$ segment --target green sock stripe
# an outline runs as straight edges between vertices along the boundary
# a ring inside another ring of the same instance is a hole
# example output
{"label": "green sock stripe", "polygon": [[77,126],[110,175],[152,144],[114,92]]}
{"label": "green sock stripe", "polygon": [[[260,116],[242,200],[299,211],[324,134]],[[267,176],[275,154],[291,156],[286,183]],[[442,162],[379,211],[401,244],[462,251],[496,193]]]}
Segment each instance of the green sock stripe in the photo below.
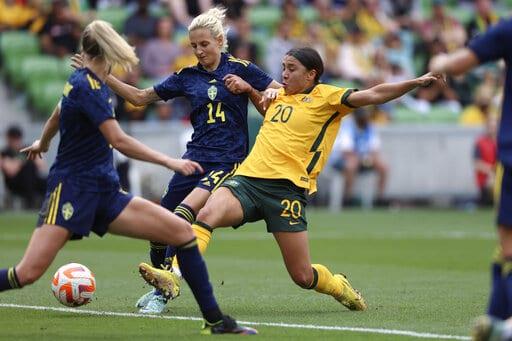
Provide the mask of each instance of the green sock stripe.
{"label": "green sock stripe", "polygon": [[194,224],[199,226],[209,231],[209,232],[213,232],[213,231],[212,227],[205,223],[200,221],[195,221]]}
{"label": "green sock stripe", "polygon": [[318,273],[316,269],[314,268],[312,268],[313,272],[313,280],[311,284],[307,289],[313,289],[317,286],[318,282]]}
{"label": "green sock stripe", "polygon": [[13,289],[21,287],[19,283],[19,281],[16,274],[15,269],[16,268],[12,267],[8,269],[8,279],[9,283]]}

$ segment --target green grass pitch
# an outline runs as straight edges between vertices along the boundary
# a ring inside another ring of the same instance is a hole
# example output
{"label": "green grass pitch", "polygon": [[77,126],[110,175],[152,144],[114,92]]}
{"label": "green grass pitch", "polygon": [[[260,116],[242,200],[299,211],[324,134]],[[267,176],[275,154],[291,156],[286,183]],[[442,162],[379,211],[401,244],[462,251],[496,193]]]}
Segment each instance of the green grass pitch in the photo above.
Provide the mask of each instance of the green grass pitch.
{"label": "green grass pitch", "polygon": [[[255,325],[263,339],[407,340],[416,340],[428,333],[459,339],[467,338],[472,319],[485,311],[489,287],[489,264],[495,243],[494,217],[491,211],[468,212],[436,210],[370,211],[344,211],[339,214],[310,210],[308,214],[310,243],[312,261],[324,264],[334,272],[345,272],[354,286],[362,291],[369,305],[367,312],[350,312],[330,297],[298,288],[289,278],[275,242],[262,223],[250,224],[236,231],[229,229],[217,230],[206,256],[211,282],[223,310],[240,320],[258,323],[283,323],[287,326]],[[125,340],[197,338],[201,323],[191,319],[180,320],[120,315],[137,312],[134,304],[138,297],[148,290],[136,271],[138,262],[147,260],[147,242],[111,236],[100,239],[95,236],[78,242],[68,242],[46,274],[35,284],[22,290],[0,293],[0,340],[78,340],[91,339]],[[63,308],[50,293],[50,279],[58,267],[69,262],[83,263],[95,273],[97,282],[96,296],[92,303],[76,310],[119,313],[111,315],[77,314],[73,312],[50,310],[41,311],[5,305],[33,306]],[[0,214],[0,267],[12,266],[22,256],[36,219],[36,214],[5,214]],[[184,285],[182,295],[170,304],[165,316],[199,317],[199,312],[189,289]],[[341,330],[321,330],[319,326],[352,327],[363,328],[357,331]],[[406,331],[405,335],[384,334],[393,330]]]}

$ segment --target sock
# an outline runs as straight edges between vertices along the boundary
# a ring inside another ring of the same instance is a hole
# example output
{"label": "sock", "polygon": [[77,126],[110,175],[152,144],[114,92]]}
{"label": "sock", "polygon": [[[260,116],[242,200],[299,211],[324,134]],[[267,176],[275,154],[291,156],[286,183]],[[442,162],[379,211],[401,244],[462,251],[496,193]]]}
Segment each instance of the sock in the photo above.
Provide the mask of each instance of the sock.
{"label": "sock", "polygon": [[[195,221],[196,215],[193,209],[186,204],[180,203],[174,211],[175,215],[185,220],[191,224]],[[172,246],[167,246],[165,253],[165,264],[173,267],[178,268],[179,266],[175,257],[176,253],[176,247]]]}
{"label": "sock", "polygon": [[222,314],[214,296],[212,287],[209,281],[206,265],[199,251],[196,238],[195,238],[184,245],[177,247],[177,258],[179,259],[181,272],[185,280],[188,284],[199,306],[205,320],[210,323],[215,323],[222,320]]}
{"label": "sock", "polygon": [[[504,258],[502,265],[502,279],[503,283],[502,286],[503,288],[501,292],[501,297],[505,297],[506,307],[506,314],[505,318],[512,316],[512,306],[510,298],[512,298],[512,258]],[[493,288],[494,290],[494,285]]]}
{"label": "sock", "polygon": [[0,292],[12,289],[22,288],[21,287],[14,267],[11,267],[7,269],[0,269]]}
{"label": "sock", "polygon": [[488,312],[487,312],[490,316],[504,320],[508,317],[508,302],[505,281],[502,276],[502,266],[501,262],[496,262],[492,264],[491,271],[491,291],[489,299]]}
{"label": "sock", "polygon": [[156,242],[152,242],[151,240],[150,245],[150,257],[153,267],[160,269],[165,263],[166,246],[167,245]]}
{"label": "sock", "polygon": [[213,230],[208,224],[198,221],[197,221],[192,224],[192,228],[197,238],[198,246],[199,249],[201,254],[204,254],[206,250],[211,239]]}
{"label": "sock", "polygon": [[335,297],[340,297],[343,293],[343,288],[340,284],[340,282],[336,280],[328,268],[323,265],[319,264],[313,264],[312,267],[315,274],[316,271],[316,286],[314,280],[309,288],[321,293],[329,295]]}

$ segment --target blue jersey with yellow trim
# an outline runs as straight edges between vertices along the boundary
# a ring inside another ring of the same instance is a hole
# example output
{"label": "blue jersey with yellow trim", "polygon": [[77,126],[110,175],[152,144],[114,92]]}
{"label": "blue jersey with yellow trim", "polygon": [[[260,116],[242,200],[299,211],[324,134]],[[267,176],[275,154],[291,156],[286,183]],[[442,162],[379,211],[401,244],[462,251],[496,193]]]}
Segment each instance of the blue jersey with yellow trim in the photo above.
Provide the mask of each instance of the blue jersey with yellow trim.
{"label": "blue jersey with yellow trim", "polygon": [[50,170],[49,177],[61,177],[69,179],[71,183],[86,191],[101,192],[119,188],[119,179],[113,165],[113,155],[112,148],[102,134],[98,127],[106,120],[114,118],[114,110],[111,102],[110,91],[106,84],[102,82],[87,67],[75,71],[70,77],[64,88],[61,105],[59,125],[60,139],[56,159]]}
{"label": "blue jersey with yellow trim", "polygon": [[498,157],[501,162],[508,166],[512,166],[512,68],[512,46],[510,42],[512,39],[512,19],[508,19],[502,21],[488,29],[486,32],[476,37],[470,42],[468,47],[476,54],[480,63],[504,59],[506,66],[506,75],[502,112],[498,137]]}
{"label": "blue jersey with yellow trim", "polygon": [[272,82],[272,78],[256,66],[248,61],[237,59],[228,54],[222,53],[220,65],[214,72],[208,72],[200,65],[185,68],[175,73],[159,84],[155,85],[154,90],[162,100],[168,100],[175,97],[184,96],[190,101],[192,109],[191,120],[194,130],[191,141],[187,145],[187,150],[183,157],[192,160],[208,162],[241,162],[248,154],[248,137],[247,116],[248,94],[234,95],[225,87],[223,79],[227,74],[234,74],[239,76],[257,90],[262,91]]}

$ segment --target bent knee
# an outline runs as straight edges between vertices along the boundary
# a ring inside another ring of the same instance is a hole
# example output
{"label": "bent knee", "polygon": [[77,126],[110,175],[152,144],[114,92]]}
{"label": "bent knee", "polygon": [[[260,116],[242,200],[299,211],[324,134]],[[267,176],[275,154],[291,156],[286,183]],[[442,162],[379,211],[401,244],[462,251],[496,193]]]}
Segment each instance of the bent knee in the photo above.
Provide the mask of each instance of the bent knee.
{"label": "bent knee", "polygon": [[313,276],[312,271],[310,271],[311,273],[304,271],[305,272],[296,273],[291,275],[291,277],[295,284],[304,289],[308,289],[313,281]]}

